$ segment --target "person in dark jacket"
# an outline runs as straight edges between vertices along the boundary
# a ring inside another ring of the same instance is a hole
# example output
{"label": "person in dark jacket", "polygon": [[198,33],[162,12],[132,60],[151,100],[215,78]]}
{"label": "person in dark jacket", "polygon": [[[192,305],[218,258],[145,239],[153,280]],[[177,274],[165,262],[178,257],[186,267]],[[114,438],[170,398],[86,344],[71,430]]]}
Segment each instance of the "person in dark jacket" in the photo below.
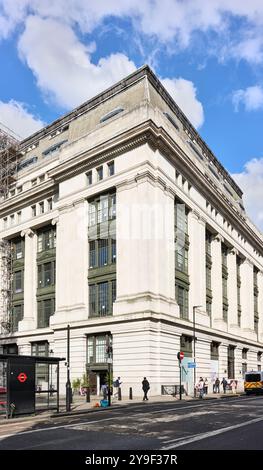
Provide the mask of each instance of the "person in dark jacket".
{"label": "person in dark jacket", "polygon": [[146,377],[144,377],[144,380],[142,382],[142,389],[144,393],[143,401],[148,400],[147,394],[150,388],[150,385]]}

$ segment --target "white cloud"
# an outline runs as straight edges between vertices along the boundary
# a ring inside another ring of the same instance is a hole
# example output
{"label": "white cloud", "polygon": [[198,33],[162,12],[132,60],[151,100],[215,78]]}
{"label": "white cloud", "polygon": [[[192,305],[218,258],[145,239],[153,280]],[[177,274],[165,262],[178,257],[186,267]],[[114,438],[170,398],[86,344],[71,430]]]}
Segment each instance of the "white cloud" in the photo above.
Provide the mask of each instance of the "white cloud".
{"label": "white cloud", "polygon": [[182,78],[174,79],[164,78],[166,79],[162,79],[162,83],[175,101],[185,114],[194,126],[198,128],[203,124],[204,120],[204,113],[202,104],[198,100],[196,96],[196,89],[193,82],[186,80]]}
{"label": "white cloud", "polygon": [[41,120],[35,117],[28,111],[23,103],[18,102],[14,100],[9,101],[5,103],[5,102],[0,101],[0,122],[5,126],[14,132],[20,137],[25,138],[37,131],[45,125]]}
{"label": "white cloud", "polygon": [[19,40],[19,50],[20,56],[27,64],[33,72],[40,88],[48,97],[52,97],[58,104],[66,108],[71,108],[77,105],[100,92],[136,69],[136,65],[120,52],[100,59],[97,65],[91,62],[90,54],[94,49],[94,43],[88,46],[80,42],[72,29],[68,26],[52,19],[44,19],[34,16],[29,16],[26,21],[25,29]]}
{"label": "white cloud", "polygon": [[245,89],[245,90],[241,89],[237,90],[233,93],[232,100],[233,103],[235,108],[235,111],[238,111],[240,104],[244,105],[246,110],[249,111],[255,111],[259,109],[263,108],[263,88],[257,85],[256,86],[252,86]]}
{"label": "white cloud", "polygon": [[232,175],[233,177],[244,192],[244,201],[247,212],[249,216],[262,232],[263,230],[263,208],[262,204],[263,198],[263,158],[254,158],[246,163],[244,167],[244,171],[240,173]]}

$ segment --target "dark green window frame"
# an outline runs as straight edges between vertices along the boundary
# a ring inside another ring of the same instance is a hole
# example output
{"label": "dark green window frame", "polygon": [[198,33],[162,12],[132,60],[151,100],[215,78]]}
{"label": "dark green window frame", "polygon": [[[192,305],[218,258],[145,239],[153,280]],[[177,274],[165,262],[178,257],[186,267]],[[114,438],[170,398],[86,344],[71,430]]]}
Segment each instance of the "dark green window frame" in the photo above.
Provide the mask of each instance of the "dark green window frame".
{"label": "dark green window frame", "polygon": [[219,349],[220,343],[213,341],[210,344],[210,359],[213,360],[219,360]]}
{"label": "dark green window frame", "polygon": [[51,227],[45,229],[38,232],[38,253],[39,253],[53,249],[56,247],[56,229],[55,227]]}
{"label": "dark green window frame", "polygon": [[191,336],[183,335],[180,338],[180,351],[184,353],[185,357],[192,357],[193,338]]}
{"label": "dark green window frame", "polygon": [[99,196],[99,197],[89,202],[89,227],[91,227],[116,218],[116,193],[108,193]]}
{"label": "dark green window frame", "polygon": [[37,301],[37,328],[44,328],[49,327],[49,320],[51,316],[55,313],[55,299],[56,298],[53,297],[49,298],[38,298]]}
{"label": "dark green window frame", "polygon": [[56,282],[56,262],[54,261],[48,261],[40,264],[38,264],[38,288],[44,288],[48,287],[55,286]]}
{"label": "dark green window frame", "polygon": [[23,319],[24,313],[24,304],[22,303],[18,303],[20,304],[14,304],[12,308],[11,322],[11,331],[14,332],[18,331],[18,323]]}
{"label": "dark green window frame", "polygon": [[87,364],[101,364],[106,365],[108,357],[107,350],[108,345],[112,343],[112,335],[109,333],[99,333],[101,334],[87,336]]}
{"label": "dark green window frame", "polygon": [[11,246],[12,256],[13,260],[17,260],[24,259],[25,250],[25,246],[24,239],[20,238],[16,239],[11,241]]}
{"label": "dark green window frame", "polygon": [[175,288],[176,290],[176,300],[179,306],[180,312],[180,318],[188,320],[189,318],[189,298],[188,300],[189,294],[188,287],[186,287],[182,285],[176,284]]}
{"label": "dark green window frame", "polygon": [[113,311],[113,303],[116,299],[116,281],[117,280],[113,279],[109,281],[108,280],[89,285],[89,317],[102,317],[112,315]]}
{"label": "dark green window frame", "polygon": [[20,294],[24,292],[24,270],[22,269],[18,270],[13,271],[13,293],[16,294]]}

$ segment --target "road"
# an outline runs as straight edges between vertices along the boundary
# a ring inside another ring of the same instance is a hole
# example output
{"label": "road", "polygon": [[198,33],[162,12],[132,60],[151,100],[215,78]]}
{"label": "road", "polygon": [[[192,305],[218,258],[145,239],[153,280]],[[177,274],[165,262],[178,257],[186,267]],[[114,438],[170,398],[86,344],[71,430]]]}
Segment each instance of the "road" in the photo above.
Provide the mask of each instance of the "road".
{"label": "road", "polygon": [[215,399],[199,401],[150,403],[150,401],[113,409],[102,409],[88,413],[84,415],[53,418],[41,423],[31,422],[25,426],[14,422],[0,426],[0,450],[22,449],[39,450],[53,449],[62,450],[155,450],[170,451],[174,449],[214,449],[218,450],[229,449],[263,450],[263,396],[244,397],[222,399]]}

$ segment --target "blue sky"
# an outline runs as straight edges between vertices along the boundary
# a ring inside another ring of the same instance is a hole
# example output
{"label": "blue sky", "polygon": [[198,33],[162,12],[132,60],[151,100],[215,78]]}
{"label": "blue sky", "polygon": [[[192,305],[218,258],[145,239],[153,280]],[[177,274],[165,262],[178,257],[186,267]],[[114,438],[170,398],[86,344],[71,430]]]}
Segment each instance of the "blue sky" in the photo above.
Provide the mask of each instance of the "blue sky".
{"label": "blue sky", "polygon": [[248,213],[257,226],[263,229],[263,152],[262,129],[263,105],[263,4],[262,0],[174,0],[55,0],[0,0],[0,54],[1,58],[0,91],[0,122],[15,131],[18,135],[25,137],[101,91],[147,62],[222,163],[234,177],[244,191],[244,200]]}

